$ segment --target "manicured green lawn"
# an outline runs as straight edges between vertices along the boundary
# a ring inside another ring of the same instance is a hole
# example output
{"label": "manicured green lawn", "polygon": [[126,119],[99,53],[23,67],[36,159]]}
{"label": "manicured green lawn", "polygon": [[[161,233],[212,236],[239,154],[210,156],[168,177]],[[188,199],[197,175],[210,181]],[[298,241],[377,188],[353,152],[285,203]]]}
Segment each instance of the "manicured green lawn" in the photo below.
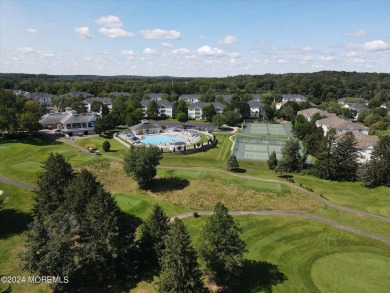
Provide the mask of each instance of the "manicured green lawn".
{"label": "manicured green lawn", "polygon": [[321,194],[330,201],[340,205],[388,217],[390,217],[390,187],[367,188],[361,187],[359,182],[339,182],[323,180],[310,176],[294,175],[294,179],[297,184],[301,183],[305,186],[312,188],[316,194],[320,195]]}
{"label": "manicured green lawn", "polygon": [[[0,190],[4,191],[0,197],[3,201],[0,205],[0,275],[13,276],[24,276],[26,279],[30,274],[22,270],[22,264],[19,255],[22,251],[24,243],[25,235],[28,223],[32,220],[31,214],[31,210],[33,206],[33,192],[29,190],[6,184],[0,182]],[[39,292],[50,292],[48,286],[44,285],[39,285],[37,286],[25,284],[12,284],[12,292],[20,293]],[[0,292],[4,292],[8,288],[7,284],[0,283]]]}
{"label": "manicured green lawn", "polygon": [[119,207],[124,211],[141,219],[144,220],[147,218],[153,207],[153,205],[158,204],[163,208],[167,216],[174,216],[174,215],[186,212],[191,211],[191,209],[162,200],[160,200],[153,198],[147,194],[139,193],[128,193],[124,194],[113,194]]}
{"label": "manicured green lawn", "polygon": [[207,151],[189,155],[181,156],[164,156],[163,160],[161,161],[161,165],[172,166],[195,166],[214,167],[225,168],[227,158],[230,156],[232,143],[229,138],[233,134],[216,134],[216,138],[218,139],[218,143],[216,147],[212,149]]}
{"label": "manicured green lawn", "polygon": [[353,292],[387,292],[389,284],[385,281],[390,279],[390,257],[381,255],[376,253],[356,252],[343,252],[326,256],[314,262],[312,269],[312,277],[314,282],[322,292],[332,292],[336,293]]}
{"label": "manicured green lawn", "polygon": [[[235,218],[240,222],[249,251],[246,255],[245,271],[239,292],[258,292],[271,282],[275,283],[274,292],[386,292],[390,284],[390,245],[365,237],[357,235],[306,219],[293,216],[241,216]],[[85,153],[81,157],[79,151],[68,145],[45,139],[30,138],[20,141],[0,141],[0,174],[18,180],[34,184],[42,162],[51,151],[62,153],[73,167],[94,166],[100,170],[99,177],[112,192],[122,210],[143,220],[147,217],[155,203],[159,203],[169,216],[193,210],[192,204],[201,202],[203,198],[209,201],[230,193],[234,194],[234,200],[229,198],[229,204],[241,204],[251,197],[264,202],[264,206],[254,202],[253,207],[268,208],[268,204],[278,201],[284,202],[286,209],[293,209],[300,195],[282,184],[263,182],[236,177],[207,170],[176,170],[158,169],[158,177],[178,177],[185,183],[183,188],[156,190],[142,192],[136,188],[134,182],[123,174],[121,165],[116,161],[118,170],[112,168],[107,159]],[[33,193],[28,190],[0,183],[0,190],[5,191],[1,197],[4,201],[0,207],[0,275],[29,275],[22,271],[18,255],[22,250],[26,227],[31,218],[32,199]],[[360,187],[358,183],[342,183],[325,181],[312,177],[293,174],[295,182],[311,188],[331,201],[339,204],[389,217],[390,200],[387,195],[390,188],[367,189]],[[163,157],[162,165],[211,167],[224,169],[231,147],[230,134],[218,134],[217,137],[220,142],[217,147],[207,152],[186,156]],[[389,224],[381,221],[336,210],[332,208],[320,209],[316,208],[315,214],[334,220],[342,224],[385,236],[390,237]],[[244,174],[268,178],[281,179],[263,163],[240,161],[240,167],[247,170]],[[185,221],[196,246],[198,242],[200,229],[207,217],[185,219]],[[48,288],[44,286],[15,285],[12,292],[49,292]],[[101,144],[106,138],[91,137],[82,139],[77,142],[83,146],[88,143]],[[153,292],[153,285],[143,281],[133,292]],[[111,140],[114,152],[107,154],[121,157],[121,145]],[[267,196],[255,198],[259,194],[263,193]],[[1,292],[7,288],[0,284]],[[197,191],[202,190],[202,198]]]}
{"label": "manicured green lawn", "polygon": [[[95,145],[96,148],[103,154],[120,158],[124,158],[125,154],[128,150],[128,148],[127,148],[118,142],[114,139],[108,136],[109,137],[98,136],[94,136],[92,137],[88,137],[76,140],[77,144],[83,147],[85,147],[90,144],[91,145]],[[109,141],[111,145],[110,151],[108,152],[104,152],[102,148],[102,145],[105,140]]]}
{"label": "manicured green lawn", "polygon": [[[312,221],[293,216],[278,216],[241,216],[235,217],[240,224],[243,231],[242,237],[247,244],[249,252],[245,255],[244,272],[240,286],[233,292],[263,292],[273,284],[272,292],[386,292],[390,284],[389,271],[390,245],[346,232]],[[189,218],[184,220],[195,247],[199,246],[200,231],[207,217]],[[131,292],[155,292],[151,283],[143,282]],[[335,291],[327,289],[336,287]]]}
{"label": "manicured green lawn", "polygon": [[0,174],[16,180],[34,184],[37,176],[40,170],[41,163],[47,158],[50,152],[57,152],[63,154],[67,160],[71,163],[73,167],[79,167],[103,160],[104,158],[85,153],[84,152],[81,156],[79,150],[61,142],[41,137],[30,137],[25,139],[11,140],[0,139]]}

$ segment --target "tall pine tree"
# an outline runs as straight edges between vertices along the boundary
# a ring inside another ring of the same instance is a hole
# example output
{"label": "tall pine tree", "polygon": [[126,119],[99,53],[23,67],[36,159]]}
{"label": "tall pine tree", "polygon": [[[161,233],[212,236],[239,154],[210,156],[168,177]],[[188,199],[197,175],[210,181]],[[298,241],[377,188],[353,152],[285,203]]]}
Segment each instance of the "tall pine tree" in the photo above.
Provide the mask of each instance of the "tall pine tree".
{"label": "tall pine tree", "polygon": [[165,249],[163,237],[167,234],[168,230],[168,223],[169,219],[161,207],[157,204],[155,204],[148,218],[143,225],[142,234],[140,241],[140,245],[143,252],[143,260],[151,265],[157,265],[162,252]]}
{"label": "tall pine tree", "polygon": [[336,142],[336,133],[334,129],[331,129],[325,137],[325,139],[318,152],[317,160],[315,165],[316,175],[321,178],[326,179],[333,179],[336,175],[336,167],[337,163],[336,159],[334,155],[334,149]]}
{"label": "tall pine tree", "polygon": [[[34,212],[34,219],[27,234],[26,247],[23,257],[26,269],[39,275],[62,276],[68,276],[70,281],[68,284],[54,284],[55,291],[64,286],[82,288],[91,284],[101,284],[117,280],[118,277],[128,273],[131,266],[131,257],[133,242],[133,230],[129,225],[110,193],[105,191],[103,187],[89,171],[83,170],[75,176],[69,168],[64,168],[68,175],[72,174],[73,179],[58,187],[57,194],[53,188],[49,194],[55,196],[61,195],[60,200],[57,204],[56,209],[47,214],[43,213],[44,209],[35,209],[40,212]],[[57,157],[57,161],[65,162],[64,158]],[[53,160],[52,156],[48,159]]]}
{"label": "tall pine tree", "polygon": [[235,155],[232,155],[228,158],[227,163],[227,171],[232,171],[234,172],[238,170],[239,169],[239,165],[237,159]]}
{"label": "tall pine tree", "polygon": [[34,215],[47,216],[55,212],[63,202],[65,189],[74,177],[74,173],[71,166],[60,153],[50,153],[48,159],[42,163],[43,172],[38,176],[34,208]]}
{"label": "tall pine tree", "polygon": [[337,174],[333,175],[337,176],[336,180],[341,181],[355,181],[357,176],[357,171],[359,166],[358,161],[358,154],[356,146],[356,140],[352,132],[348,132],[343,134],[338,137],[336,145],[335,145],[333,154],[335,158],[335,163],[337,163],[335,167]]}
{"label": "tall pine tree", "polygon": [[206,272],[210,281],[213,282],[222,287],[228,288],[232,285],[235,284],[242,272],[243,260],[243,254],[247,252],[245,243],[240,237],[241,230],[232,216],[228,214],[228,210],[223,204],[219,203],[215,206],[213,215],[207,219],[206,225],[202,229],[199,246],[199,253],[205,264]]}
{"label": "tall pine tree", "polygon": [[201,272],[197,260],[197,256],[191,244],[191,241],[187,230],[181,220],[176,218],[169,228],[168,234],[164,238],[164,244],[165,248],[162,252],[161,263],[162,270],[158,284],[158,292],[164,293],[173,292],[190,293],[205,292],[201,278]]}
{"label": "tall pine tree", "polygon": [[386,186],[390,186],[390,136],[383,136],[379,138],[379,142],[375,145],[374,150],[371,156],[371,161],[366,165],[365,176],[365,181],[362,183],[367,186],[379,186],[381,185]]}

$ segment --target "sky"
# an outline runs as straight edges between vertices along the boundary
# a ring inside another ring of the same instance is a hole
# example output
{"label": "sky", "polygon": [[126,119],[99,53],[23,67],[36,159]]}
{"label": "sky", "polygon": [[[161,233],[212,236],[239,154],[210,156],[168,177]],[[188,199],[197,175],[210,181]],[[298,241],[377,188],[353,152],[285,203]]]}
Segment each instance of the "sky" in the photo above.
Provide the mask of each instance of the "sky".
{"label": "sky", "polygon": [[369,72],[390,72],[390,1],[386,0],[233,0],[159,0],[0,0],[0,73],[62,74],[123,75],[201,77],[221,77],[248,74],[311,72],[326,70]]}

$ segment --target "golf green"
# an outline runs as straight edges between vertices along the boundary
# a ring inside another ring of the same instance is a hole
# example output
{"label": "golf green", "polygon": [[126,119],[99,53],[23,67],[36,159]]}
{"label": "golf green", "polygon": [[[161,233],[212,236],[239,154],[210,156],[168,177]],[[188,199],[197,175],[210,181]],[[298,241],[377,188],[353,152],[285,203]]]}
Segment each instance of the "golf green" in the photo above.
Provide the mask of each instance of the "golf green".
{"label": "golf green", "polygon": [[345,293],[346,292],[389,292],[390,268],[390,257],[383,256],[378,254],[358,252],[344,252],[337,253],[323,257],[314,262],[311,273],[313,281],[321,292]]}

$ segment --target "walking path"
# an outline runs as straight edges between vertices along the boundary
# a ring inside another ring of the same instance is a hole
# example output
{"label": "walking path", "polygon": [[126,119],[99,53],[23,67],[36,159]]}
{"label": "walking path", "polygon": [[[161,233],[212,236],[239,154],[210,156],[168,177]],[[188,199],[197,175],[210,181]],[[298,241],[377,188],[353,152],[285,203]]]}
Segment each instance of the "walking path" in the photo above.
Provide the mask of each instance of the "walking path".
{"label": "walking path", "polygon": [[[335,204],[317,195],[313,192],[307,190],[299,186],[287,181],[283,181],[275,179],[265,179],[247,175],[242,175],[215,168],[205,167],[187,167],[165,166],[159,166],[157,167],[163,169],[184,170],[188,170],[211,171],[226,174],[237,177],[258,181],[282,184],[305,193],[325,204],[336,209],[352,213],[358,215],[366,216],[390,223],[390,218],[388,218],[362,211],[349,208]],[[290,215],[303,217],[332,226],[336,228],[378,240],[383,242],[390,243],[390,239],[378,235],[354,228],[346,226],[329,219],[306,213],[286,210],[282,211],[275,210],[273,211],[265,210],[267,211],[230,211],[230,215]],[[29,189],[35,189],[33,185],[8,178],[0,175],[0,181],[10,184]],[[66,138],[61,138],[59,141],[66,143],[84,152],[88,152],[88,150],[83,147],[76,144],[74,140]],[[182,213],[171,218],[172,221],[175,217],[184,218],[193,216],[193,212]],[[118,161],[123,161],[123,159],[103,154],[104,157]],[[213,211],[199,211],[197,215],[211,215]]]}
{"label": "walking path", "polygon": [[163,166],[158,166],[158,168],[166,169],[185,170],[189,170],[210,171],[217,172],[231,175],[232,176],[258,181],[275,183],[282,184],[305,193],[309,195],[328,206],[332,207],[336,209],[346,211],[355,214],[369,217],[384,221],[390,223],[390,218],[385,217],[358,210],[353,209],[335,204],[317,195],[313,192],[309,191],[304,188],[287,181],[283,181],[274,179],[265,179],[247,175],[241,175],[223,170],[215,168],[201,167],[185,167]]}
{"label": "walking path", "polygon": [[[378,235],[361,230],[346,226],[334,221],[325,218],[310,214],[302,212],[291,211],[285,210],[281,211],[277,210],[270,211],[266,210],[264,211],[230,211],[229,214],[234,215],[290,215],[308,218],[315,221],[320,222],[333,227],[350,232],[364,236],[384,242],[390,243],[390,238],[383,237]],[[172,221],[176,218],[182,219],[184,218],[193,217],[194,212],[189,212],[180,214],[170,217],[170,221]],[[213,214],[213,211],[199,211],[197,215],[203,215],[208,216]]]}
{"label": "walking path", "polygon": [[15,180],[9,178],[4,176],[0,175],[0,181],[5,183],[17,186],[28,189],[33,189],[36,187],[30,184]]}

